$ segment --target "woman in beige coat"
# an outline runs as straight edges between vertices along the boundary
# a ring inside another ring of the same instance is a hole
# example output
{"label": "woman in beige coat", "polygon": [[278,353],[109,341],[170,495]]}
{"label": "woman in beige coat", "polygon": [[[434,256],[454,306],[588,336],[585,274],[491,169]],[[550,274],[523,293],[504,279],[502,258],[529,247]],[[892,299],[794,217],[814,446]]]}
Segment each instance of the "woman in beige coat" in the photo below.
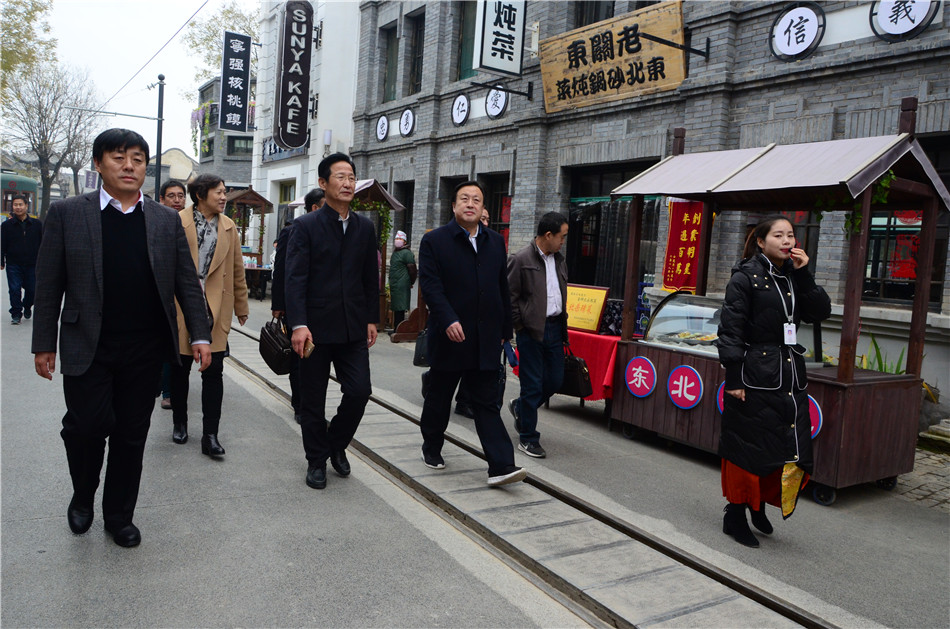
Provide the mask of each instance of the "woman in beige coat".
{"label": "woman in beige coat", "polygon": [[[201,174],[187,186],[194,205],[179,212],[192,255],[205,296],[212,328],[211,350],[212,363],[202,374],[202,390],[203,436],[201,442],[202,453],[214,457],[224,456],[225,451],[217,438],[223,398],[223,360],[227,353],[227,339],[233,314],[237,316],[240,324],[244,325],[248,315],[247,291],[241,246],[235,223],[223,214],[226,203],[226,188],[222,179],[212,174]],[[178,313],[180,353],[190,358],[179,366],[173,365],[171,391],[174,428],[172,441],[183,445],[187,440],[187,403],[191,358],[190,340],[180,307]]]}

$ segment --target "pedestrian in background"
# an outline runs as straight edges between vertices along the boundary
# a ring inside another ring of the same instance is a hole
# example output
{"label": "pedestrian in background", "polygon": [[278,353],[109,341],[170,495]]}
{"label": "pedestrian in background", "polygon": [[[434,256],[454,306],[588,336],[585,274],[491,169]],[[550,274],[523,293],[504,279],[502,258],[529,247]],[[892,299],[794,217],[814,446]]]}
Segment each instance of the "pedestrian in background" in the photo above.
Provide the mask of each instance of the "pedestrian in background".
{"label": "pedestrian in background", "polygon": [[404,231],[397,231],[394,238],[394,249],[390,262],[389,271],[390,305],[393,315],[393,326],[394,330],[405,318],[406,314],[410,307],[410,299],[411,289],[416,280],[417,272],[414,255],[408,246],[407,237]]}
{"label": "pedestrian in background", "polygon": [[528,455],[537,458],[544,458],[546,453],[540,442],[537,410],[562,386],[564,375],[564,345],[567,341],[567,315],[566,310],[567,268],[564,256],[560,252],[568,233],[568,220],[559,212],[549,212],[542,216],[537,228],[537,234],[533,241],[511,257],[508,262],[508,281],[511,295],[512,321],[516,334],[519,362],[520,396],[510,401],[508,406],[519,434],[519,449]]}
{"label": "pedestrian in background", "polygon": [[[233,315],[237,316],[240,326],[246,322],[249,311],[242,251],[236,224],[224,214],[227,192],[223,179],[213,174],[201,174],[190,183],[188,192],[193,204],[192,208],[181,210],[179,214],[199,280],[203,289],[211,331],[211,366],[202,372],[202,391],[201,398],[203,433],[201,441],[201,453],[213,457],[222,457],[226,453],[218,438],[223,398],[223,362],[228,350],[227,341]],[[172,366],[173,442],[180,444],[187,443],[188,402],[190,362]],[[178,316],[180,351],[183,355],[187,348],[188,338],[182,311],[179,307]]]}
{"label": "pedestrian in background", "polygon": [[443,469],[446,465],[441,453],[449,419],[452,397],[461,380],[471,396],[476,430],[488,463],[488,484],[494,486],[522,481],[526,475],[525,470],[515,465],[513,446],[496,407],[499,367],[503,342],[511,338],[511,309],[507,282],[505,244],[500,234],[481,226],[480,219],[484,203],[484,192],[478,182],[468,181],[456,187],[453,194],[453,221],[426,234],[420,244],[420,289],[430,310],[427,326],[428,354],[431,387],[425,399],[420,424],[423,439],[422,456],[425,465],[433,469]]}
{"label": "pedestrian in background", "polygon": [[720,360],[725,369],[724,402],[719,450],[722,461],[722,491],[727,501],[722,530],[745,546],[758,547],[760,542],[750,530],[745,513],[749,507],[753,526],[767,535],[774,531],[765,513],[765,503],[781,508],[784,519],[793,513],[800,491],[807,482],[813,465],[804,347],[796,342],[799,322],[816,323],[830,316],[830,299],[808,270],[809,257],[797,246],[792,224],[782,215],[772,215],[759,222],[747,239],[741,261],[733,268],[723,303],[717,340]]}
{"label": "pedestrian in background", "polygon": [[[168,180],[160,188],[159,202],[167,207],[179,212],[185,208],[186,200],[186,193],[185,184],[176,180]],[[171,363],[167,362],[163,364],[161,386],[161,408],[167,410],[171,410]]]}
{"label": "pedestrian in background", "polygon": [[[276,242],[273,266],[272,299],[272,317],[277,318],[284,318],[286,314],[285,283],[287,248],[294,223],[291,217],[279,234]],[[300,358],[296,353],[292,353],[289,375],[291,394],[291,403],[296,423],[301,424],[300,386],[299,382]],[[324,193],[322,189],[316,188],[305,194],[304,201],[305,212],[313,212],[320,208],[323,203]]]}
{"label": "pedestrian in background", "polygon": [[180,303],[192,341],[191,356],[203,371],[210,363],[210,332],[200,286],[180,220],[174,212],[141,194],[149,159],[147,142],[137,132],[110,128],[93,141],[93,161],[103,183],[100,190],[51,204],[37,261],[37,293],[32,349],[37,374],[51,381],[57,354],[57,332],[66,409],[62,432],[74,494],[67,510],[67,521],[74,534],[86,533],[93,522],[93,505],[108,440],[109,453],[102,500],[104,527],[118,546],[131,547],[141,543],[141,532],[132,522],[142,473],[143,456],[162,362],[169,357],[179,358],[178,328],[175,324],[175,298]]}
{"label": "pedestrian in background", "polygon": [[[357,429],[372,391],[368,350],[376,343],[379,314],[379,286],[378,245],[372,221],[349,210],[356,188],[355,166],[348,155],[337,152],[323,159],[318,166],[318,182],[326,195],[321,209],[300,217],[295,221],[288,248],[285,290],[288,323],[293,331],[291,340],[294,351],[303,359],[300,366],[302,438],[308,465],[306,484],[315,489],[326,488],[326,462],[328,457],[336,473],[345,478],[352,471],[345,452]],[[342,387],[342,399],[332,420],[326,421],[326,396],[331,362]]]}
{"label": "pedestrian in background", "polygon": [[23,317],[31,319],[35,294],[35,275],[36,261],[41,241],[43,227],[40,220],[28,216],[28,201],[26,196],[19,194],[12,197],[12,215],[0,225],[0,270],[6,269],[10,302],[11,325],[19,325]]}

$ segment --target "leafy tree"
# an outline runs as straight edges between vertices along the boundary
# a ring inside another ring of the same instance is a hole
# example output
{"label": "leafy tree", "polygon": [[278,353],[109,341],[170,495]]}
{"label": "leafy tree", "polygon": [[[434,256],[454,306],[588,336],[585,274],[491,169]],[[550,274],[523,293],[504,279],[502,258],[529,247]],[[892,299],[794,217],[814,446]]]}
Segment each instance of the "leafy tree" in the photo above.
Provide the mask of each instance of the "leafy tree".
{"label": "leafy tree", "polygon": [[5,124],[2,140],[4,150],[15,149],[34,153],[43,188],[39,215],[44,218],[49,206],[51,187],[70,155],[79,150],[79,145],[91,135],[97,124],[92,110],[96,109],[97,97],[94,85],[86,72],[51,64],[39,64],[24,66],[11,78],[7,95],[3,102],[2,113]]}
{"label": "leafy tree", "polygon": [[[203,65],[196,70],[195,79],[199,84],[219,75],[221,71],[223,40],[223,32],[226,30],[251,36],[253,42],[260,42],[259,27],[260,11],[259,7],[250,12],[243,9],[236,0],[231,0],[222,6],[218,12],[205,19],[196,19],[189,24],[183,36],[183,41],[196,55]],[[257,46],[251,46],[251,75],[254,76],[258,57]]]}
{"label": "leafy tree", "polygon": [[94,138],[93,131],[94,127],[90,126],[85,133],[78,137],[72,150],[66,155],[66,159],[63,162],[63,166],[70,169],[72,173],[73,194],[79,195],[81,191],[79,176],[79,171],[90,163],[92,156],[92,149]]}
{"label": "leafy tree", "polygon": [[46,21],[46,17],[52,7],[52,0],[3,0],[1,21],[3,32],[3,44],[0,56],[0,88],[5,93],[8,86],[8,80],[19,67],[32,65],[38,61],[46,63],[56,61],[56,40],[47,36],[50,28]]}

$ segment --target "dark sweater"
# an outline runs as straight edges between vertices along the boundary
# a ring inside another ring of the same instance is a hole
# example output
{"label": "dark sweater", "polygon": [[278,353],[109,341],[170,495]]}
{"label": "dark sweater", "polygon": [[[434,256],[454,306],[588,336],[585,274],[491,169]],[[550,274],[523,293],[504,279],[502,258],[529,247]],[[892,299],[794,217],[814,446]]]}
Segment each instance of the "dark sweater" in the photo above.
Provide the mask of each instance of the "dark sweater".
{"label": "dark sweater", "polygon": [[0,264],[25,265],[35,265],[42,236],[42,224],[40,220],[27,216],[22,222],[14,216],[0,223]]}
{"label": "dark sweater", "polygon": [[102,328],[104,333],[124,336],[160,334],[164,338],[168,333],[168,324],[149,261],[144,214],[140,204],[132,213],[124,214],[110,206],[101,211],[102,227],[103,274],[103,319]]}

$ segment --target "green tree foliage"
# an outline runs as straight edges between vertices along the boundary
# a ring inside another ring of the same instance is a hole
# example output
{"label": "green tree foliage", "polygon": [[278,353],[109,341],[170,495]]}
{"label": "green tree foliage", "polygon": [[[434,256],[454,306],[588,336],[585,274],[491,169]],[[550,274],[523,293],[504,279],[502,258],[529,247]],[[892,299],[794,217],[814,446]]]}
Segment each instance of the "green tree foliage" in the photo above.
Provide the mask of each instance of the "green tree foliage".
{"label": "green tree foliage", "polygon": [[[219,75],[221,71],[223,40],[223,34],[225,30],[249,35],[255,43],[260,41],[259,32],[260,9],[246,10],[235,0],[231,0],[221,6],[220,10],[204,19],[195,19],[186,27],[182,42],[195,53],[196,59],[200,60],[201,66],[196,70],[195,79],[199,84]],[[258,56],[258,46],[251,46],[251,76],[255,76]]]}
{"label": "green tree foliage", "polygon": [[39,61],[46,63],[55,62],[56,54],[56,40],[48,36],[50,29],[46,21],[46,17],[52,7],[52,0],[4,0],[2,4],[2,15],[1,20],[3,36],[2,54],[0,54],[0,88],[5,94],[11,75],[22,66],[29,66]]}

